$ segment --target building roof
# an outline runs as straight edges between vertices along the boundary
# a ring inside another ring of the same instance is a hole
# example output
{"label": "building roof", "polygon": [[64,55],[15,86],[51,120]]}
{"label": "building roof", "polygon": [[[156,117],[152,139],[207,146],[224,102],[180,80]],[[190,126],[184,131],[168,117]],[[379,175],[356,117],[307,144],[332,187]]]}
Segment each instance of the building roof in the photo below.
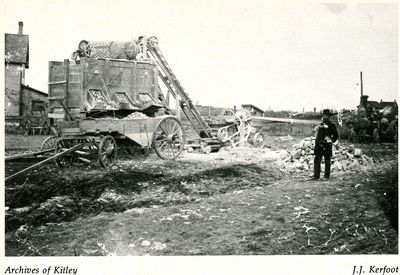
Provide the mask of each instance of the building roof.
{"label": "building roof", "polygon": [[28,35],[16,34],[5,34],[5,63],[25,64],[26,68],[29,68],[29,37]]}
{"label": "building roof", "polygon": [[[382,102],[372,101],[367,101],[367,105],[371,106],[378,110],[383,109],[386,107],[392,107],[397,108],[397,102],[393,101],[394,102],[386,102],[380,101]],[[356,106],[358,107],[361,105]]]}
{"label": "building roof", "polygon": [[380,103],[379,103],[376,101],[367,101],[368,105],[369,105],[377,109],[379,109],[383,108]]}
{"label": "building roof", "polygon": [[395,101],[391,102],[387,102],[381,101],[380,104],[382,107],[382,108],[389,107],[393,107],[397,108],[397,102]]}
{"label": "building roof", "polygon": [[242,106],[241,104],[242,108],[249,108],[259,112],[263,113],[265,112],[261,109],[251,104],[242,104]]}
{"label": "building roof", "polygon": [[22,84],[22,88],[25,89],[29,90],[30,91],[38,93],[44,96],[48,97],[48,94],[38,90],[26,85]]}

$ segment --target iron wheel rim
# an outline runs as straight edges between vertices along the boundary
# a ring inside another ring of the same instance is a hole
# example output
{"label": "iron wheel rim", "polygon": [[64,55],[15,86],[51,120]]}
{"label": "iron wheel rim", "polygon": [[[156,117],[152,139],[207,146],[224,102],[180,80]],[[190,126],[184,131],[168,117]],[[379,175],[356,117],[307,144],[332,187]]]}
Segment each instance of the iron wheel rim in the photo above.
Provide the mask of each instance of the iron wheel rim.
{"label": "iron wheel rim", "polygon": [[155,128],[153,135],[153,146],[156,153],[161,159],[170,160],[174,160],[180,155],[183,150],[185,141],[184,132],[181,122],[175,117],[169,116],[159,121]]}
{"label": "iron wheel rim", "polygon": [[[74,160],[74,158],[72,154],[69,154],[56,158],[56,164],[61,168],[66,167],[70,167],[72,164]],[[70,142],[63,140],[58,140],[56,144],[55,150],[55,154],[57,154],[61,152],[63,148],[69,148],[70,146]]]}
{"label": "iron wheel rim", "polygon": [[115,139],[111,136],[106,136],[101,139],[99,146],[98,153],[98,158],[100,163],[102,167],[107,168],[113,165],[115,162],[117,154],[117,145]]}
{"label": "iron wheel rim", "polygon": [[56,136],[51,136],[47,138],[43,141],[41,148],[42,151],[46,150],[55,149],[57,145],[58,141],[58,137]]}

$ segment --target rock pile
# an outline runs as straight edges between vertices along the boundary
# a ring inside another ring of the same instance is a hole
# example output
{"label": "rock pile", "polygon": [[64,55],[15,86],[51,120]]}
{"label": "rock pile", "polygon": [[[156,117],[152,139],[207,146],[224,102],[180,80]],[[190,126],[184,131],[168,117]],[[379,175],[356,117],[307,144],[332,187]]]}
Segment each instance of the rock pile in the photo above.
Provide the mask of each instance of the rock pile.
{"label": "rock pile", "polygon": [[130,114],[124,118],[123,117],[124,121],[126,119],[144,119],[148,118],[148,116],[140,112],[134,112]]}
{"label": "rock pile", "polygon": [[[314,155],[315,137],[308,137],[294,145],[292,151],[282,150],[279,153],[279,164],[281,168],[291,173],[302,171],[312,171],[314,167]],[[361,149],[355,148],[351,144],[348,148],[340,147],[337,149],[333,145],[333,154],[331,160],[331,171],[344,171],[349,170],[358,171],[367,166],[374,164],[373,158],[369,157],[362,153]],[[324,158],[321,165],[321,171],[324,171]]]}

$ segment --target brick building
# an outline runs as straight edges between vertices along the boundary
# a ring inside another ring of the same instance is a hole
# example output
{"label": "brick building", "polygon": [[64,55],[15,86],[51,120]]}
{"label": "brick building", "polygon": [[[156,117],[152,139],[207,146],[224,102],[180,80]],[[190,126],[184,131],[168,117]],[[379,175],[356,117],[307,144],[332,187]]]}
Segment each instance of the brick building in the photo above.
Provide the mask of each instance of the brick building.
{"label": "brick building", "polygon": [[29,68],[29,36],[23,34],[23,22],[19,22],[19,29],[17,34],[5,34],[5,118],[5,122],[9,125],[24,125],[27,120],[31,121],[32,123],[41,125],[47,118],[47,94],[25,85],[25,70]]}

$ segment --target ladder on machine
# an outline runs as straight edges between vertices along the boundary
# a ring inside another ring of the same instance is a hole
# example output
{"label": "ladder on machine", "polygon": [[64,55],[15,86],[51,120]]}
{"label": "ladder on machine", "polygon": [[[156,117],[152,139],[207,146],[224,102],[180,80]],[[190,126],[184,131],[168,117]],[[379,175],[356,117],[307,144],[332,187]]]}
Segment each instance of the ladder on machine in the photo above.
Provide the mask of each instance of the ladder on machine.
{"label": "ladder on machine", "polygon": [[158,45],[158,41],[156,37],[143,37],[139,45],[141,46],[143,53],[143,57],[148,58],[152,58],[156,61],[158,68],[160,77],[170,93],[175,97],[176,99],[178,95],[181,99],[180,104],[181,109],[197,133],[200,137],[211,138],[212,136],[212,131],[209,125],[205,122],[196,108],[193,104],[190,98],[172,71],[165,58],[161,50]]}

